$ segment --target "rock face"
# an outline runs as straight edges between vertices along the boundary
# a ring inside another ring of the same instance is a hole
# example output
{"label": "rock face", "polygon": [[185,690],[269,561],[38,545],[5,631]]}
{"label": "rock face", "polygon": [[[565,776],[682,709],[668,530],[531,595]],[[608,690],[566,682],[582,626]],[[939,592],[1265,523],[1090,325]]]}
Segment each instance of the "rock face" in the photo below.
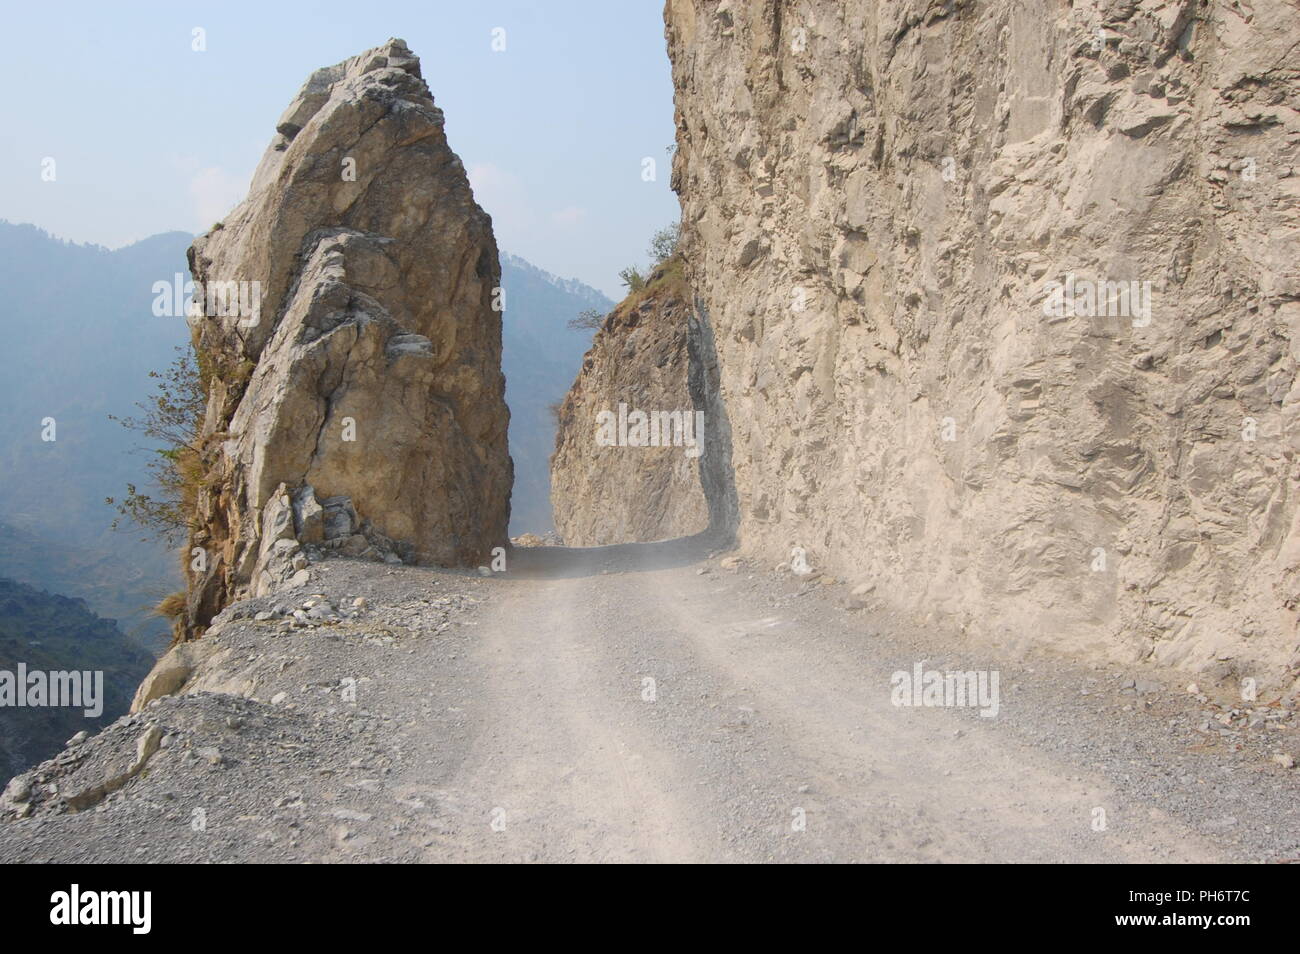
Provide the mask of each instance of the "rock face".
{"label": "rock face", "polygon": [[665,16],[678,105],[673,180],[682,202],[684,249],[717,342],[722,401],[731,424],[740,541],[777,562],[802,546],[810,563],[848,579],[870,579],[902,607],[953,621],[990,638],[1058,643],[1286,685],[1296,679],[1300,557],[1296,365],[1300,316],[1298,73],[1292,47],[1300,29],[1294,5],[1085,0],[1068,5],[850,0],[751,3],[669,0]]}
{"label": "rock face", "polygon": [[701,458],[709,448],[704,409],[697,407],[690,389],[691,353],[688,345],[692,312],[689,293],[680,277],[680,261],[670,271],[656,271],[645,291],[631,295],[607,316],[583,361],[582,369],[559,409],[555,451],[551,460],[551,497],[555,526],[566,545],[582,547],[654,541],[695,534],[709,528],[709,512],[700,477]]}
{"label": "rock face", "polygon": [[418,60],[400,39],[312,75],[282,118],[243,203],[191,247],[189,258],[202,311],[188,318],[209,397],[202,429],[202,474],[189,553],[203,552],[189,566],[188,635],[196,635],[232,598],[262,593],[302,572],[304,545],[350,554],[446,564],[481,561],[491,547],[506,541],[512,473],[506,438],[508,420],[500,361],[499,262],[489,218],[474,201],[462,164],[446,143],[442,117],[421,77]]}

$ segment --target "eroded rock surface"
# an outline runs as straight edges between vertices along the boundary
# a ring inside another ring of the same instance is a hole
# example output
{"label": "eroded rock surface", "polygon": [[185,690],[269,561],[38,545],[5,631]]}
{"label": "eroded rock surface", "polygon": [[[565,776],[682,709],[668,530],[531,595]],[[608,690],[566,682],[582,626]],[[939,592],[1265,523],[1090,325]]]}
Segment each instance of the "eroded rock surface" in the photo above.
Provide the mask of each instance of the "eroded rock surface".
{"label": "eroded rock surface", "polygon": [[[1035,640],[1291,685],[1300,669],[1296,630],[1300,583],[1296,463],[1296,331],[1300,323],[1296,148],[1300,140],[1295,5],[1090,0],[1048,10],[1038,5],[822,0],[746,4],[669,0],[665,20],[675,79],[678,132],[673,177],[683,205],[684,248],[717,342],[722,397],[733,434],[740,539],[746,549],[780,562],[800,546],[810,562],[843,578],[875,580],[896,604],[996,639]],[[1086,282],[1111,284],[1090,308]]]}
{"label": "eroded rock surface", "polygon": [[190,565],[187,635],[196,635],[230,601],[291,583],[315,548],[356,556],[447,564],[477,562],[506,539],[512,471],[507,451],[500,313],[492,305],[500,268],[489,218],[474,201],[462,164],[447,144],[440,112],[421,76],[418,60],[400,39],[313,74],[281,119],[244,202],[190,248],[190,264],[205,313],[189,318],[208,389],[197,524],[190,543],[203,557]]}
{"label": "eroded rock surface", "polygon": [[701,458],[709,448],[704,412],[698,412],[690,390],[690,295],[677,274],[665,276],[661,271],[645,292],[631,296],[607,316],[583,362],[583,366],[559,410],[555,452],[551,460],[552,509],[557,530],[567,546],[592,546],[661,540],[698,533],[709,527],[709,511],[700,479]]}

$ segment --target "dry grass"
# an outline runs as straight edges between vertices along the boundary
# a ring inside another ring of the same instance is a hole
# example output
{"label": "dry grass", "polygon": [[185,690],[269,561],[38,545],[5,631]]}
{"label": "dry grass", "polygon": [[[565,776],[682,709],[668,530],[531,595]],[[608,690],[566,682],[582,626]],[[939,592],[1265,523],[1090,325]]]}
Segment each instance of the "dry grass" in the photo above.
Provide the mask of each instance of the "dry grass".
{"label": "dry grass", "polygon": [[640,290],[630,293],[615,307],[615,314],[622,315],[635,308],[647,299],[667,293],[672,293],[689,300],[689,287],[685,275],[684,259],[679,254],[674,254],[653,270],[649,280]]}
{"label": "dry grass", "polygon": [[180,616],[186,610],[186,592],[182,590],[168,594],[153,607],[153,614],[168,619],[174,619]]}

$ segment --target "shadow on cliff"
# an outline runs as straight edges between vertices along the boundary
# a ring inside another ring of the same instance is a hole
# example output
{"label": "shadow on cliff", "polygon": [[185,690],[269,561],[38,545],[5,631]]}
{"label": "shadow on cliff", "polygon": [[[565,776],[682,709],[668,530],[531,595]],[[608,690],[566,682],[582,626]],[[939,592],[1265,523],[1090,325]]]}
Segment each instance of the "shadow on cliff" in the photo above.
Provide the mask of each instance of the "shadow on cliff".
{"label": "shadow on cliff", "polygon": [[514,548],[510,556],[510,573],[502,579],[549,579],[593,576],[608,573],[644,572],[687,566],[702,561],[712,552],[729,546],[729,537],[712,531],[705,531],[693,536],[651,543],[634,543],[588,548],[548,547]]}
{"label": "shadow on cliff", "polygon": [[716,540],[718,546],[729,547],[735,544],[739,510],[732,463],[732,438],[729,418],[720,387],[720,369],[712,326],[703,301],[696,296],[688,321],[688,387],[694,408],[704,413],[705,428],[704,453],[700,460],[700,479],[709,514],[709,532]]}

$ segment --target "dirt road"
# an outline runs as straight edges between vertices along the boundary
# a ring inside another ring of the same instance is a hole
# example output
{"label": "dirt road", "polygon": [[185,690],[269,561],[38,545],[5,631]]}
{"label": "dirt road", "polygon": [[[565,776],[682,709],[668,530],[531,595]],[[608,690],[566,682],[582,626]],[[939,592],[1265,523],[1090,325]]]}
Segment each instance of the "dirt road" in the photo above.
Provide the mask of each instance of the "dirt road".
{"label": "dirt road", "polygon": [[[1096,668],[976,646],[874,612],[842,608],[843,590],[748,566],[725,568],[702,540],[672,544],[573,551],[551,548],[515,551],[508,572],[487,579],[439,571],[327,560],[311,588],[341,606],[360,594],[370,602],[364,619],[277,635],[247,616],[275,601],[257,601],[213,638],[224,654],[217,663],[251,699],[206,694],[166,700],[84,747],[84,765],[131,746],[142,725],[160,725],[171,739],[138,778],[88,813],[45,812],[0,826],[0,858],[68,860],[731,861],[1279,861],[1300,856],[1297,774],[1269,761],[1271,753],[1295,747],[1296,732],[1289,718],[1227,736],[1202,728],[1203,705],[1161,674]],[[921,670],[998,672],[997,715],[981,716],[979,706],[896,706],[892,675]],[[353,702],[336,687],[360,686]],[[205,830],[188,824],[202,807]]]}
{"label": "dirt road", "polygon": [[476,650],[487,679],[480,734],[465,762],[444,788],[465,832],[496,811],[496,838],[448,841],[468,855],[546,860],[1089,861],[1207,861],[1225,859],[1225,852],[1148,800],[1128,798],[1103,773],[1085,772],[1067,758],[1028,746],[993,719],[945,708],[903,708],[891,703],[891,674],[913,668],[882,657],[858,614],[836,613],[817,601],[773,607],[774,595],[742,584],[743,575],[715,569],[703,576],[671,550],[618,548],[547,567],[555,552],[524,552],[518,579],[502,580],[478,623]]}

